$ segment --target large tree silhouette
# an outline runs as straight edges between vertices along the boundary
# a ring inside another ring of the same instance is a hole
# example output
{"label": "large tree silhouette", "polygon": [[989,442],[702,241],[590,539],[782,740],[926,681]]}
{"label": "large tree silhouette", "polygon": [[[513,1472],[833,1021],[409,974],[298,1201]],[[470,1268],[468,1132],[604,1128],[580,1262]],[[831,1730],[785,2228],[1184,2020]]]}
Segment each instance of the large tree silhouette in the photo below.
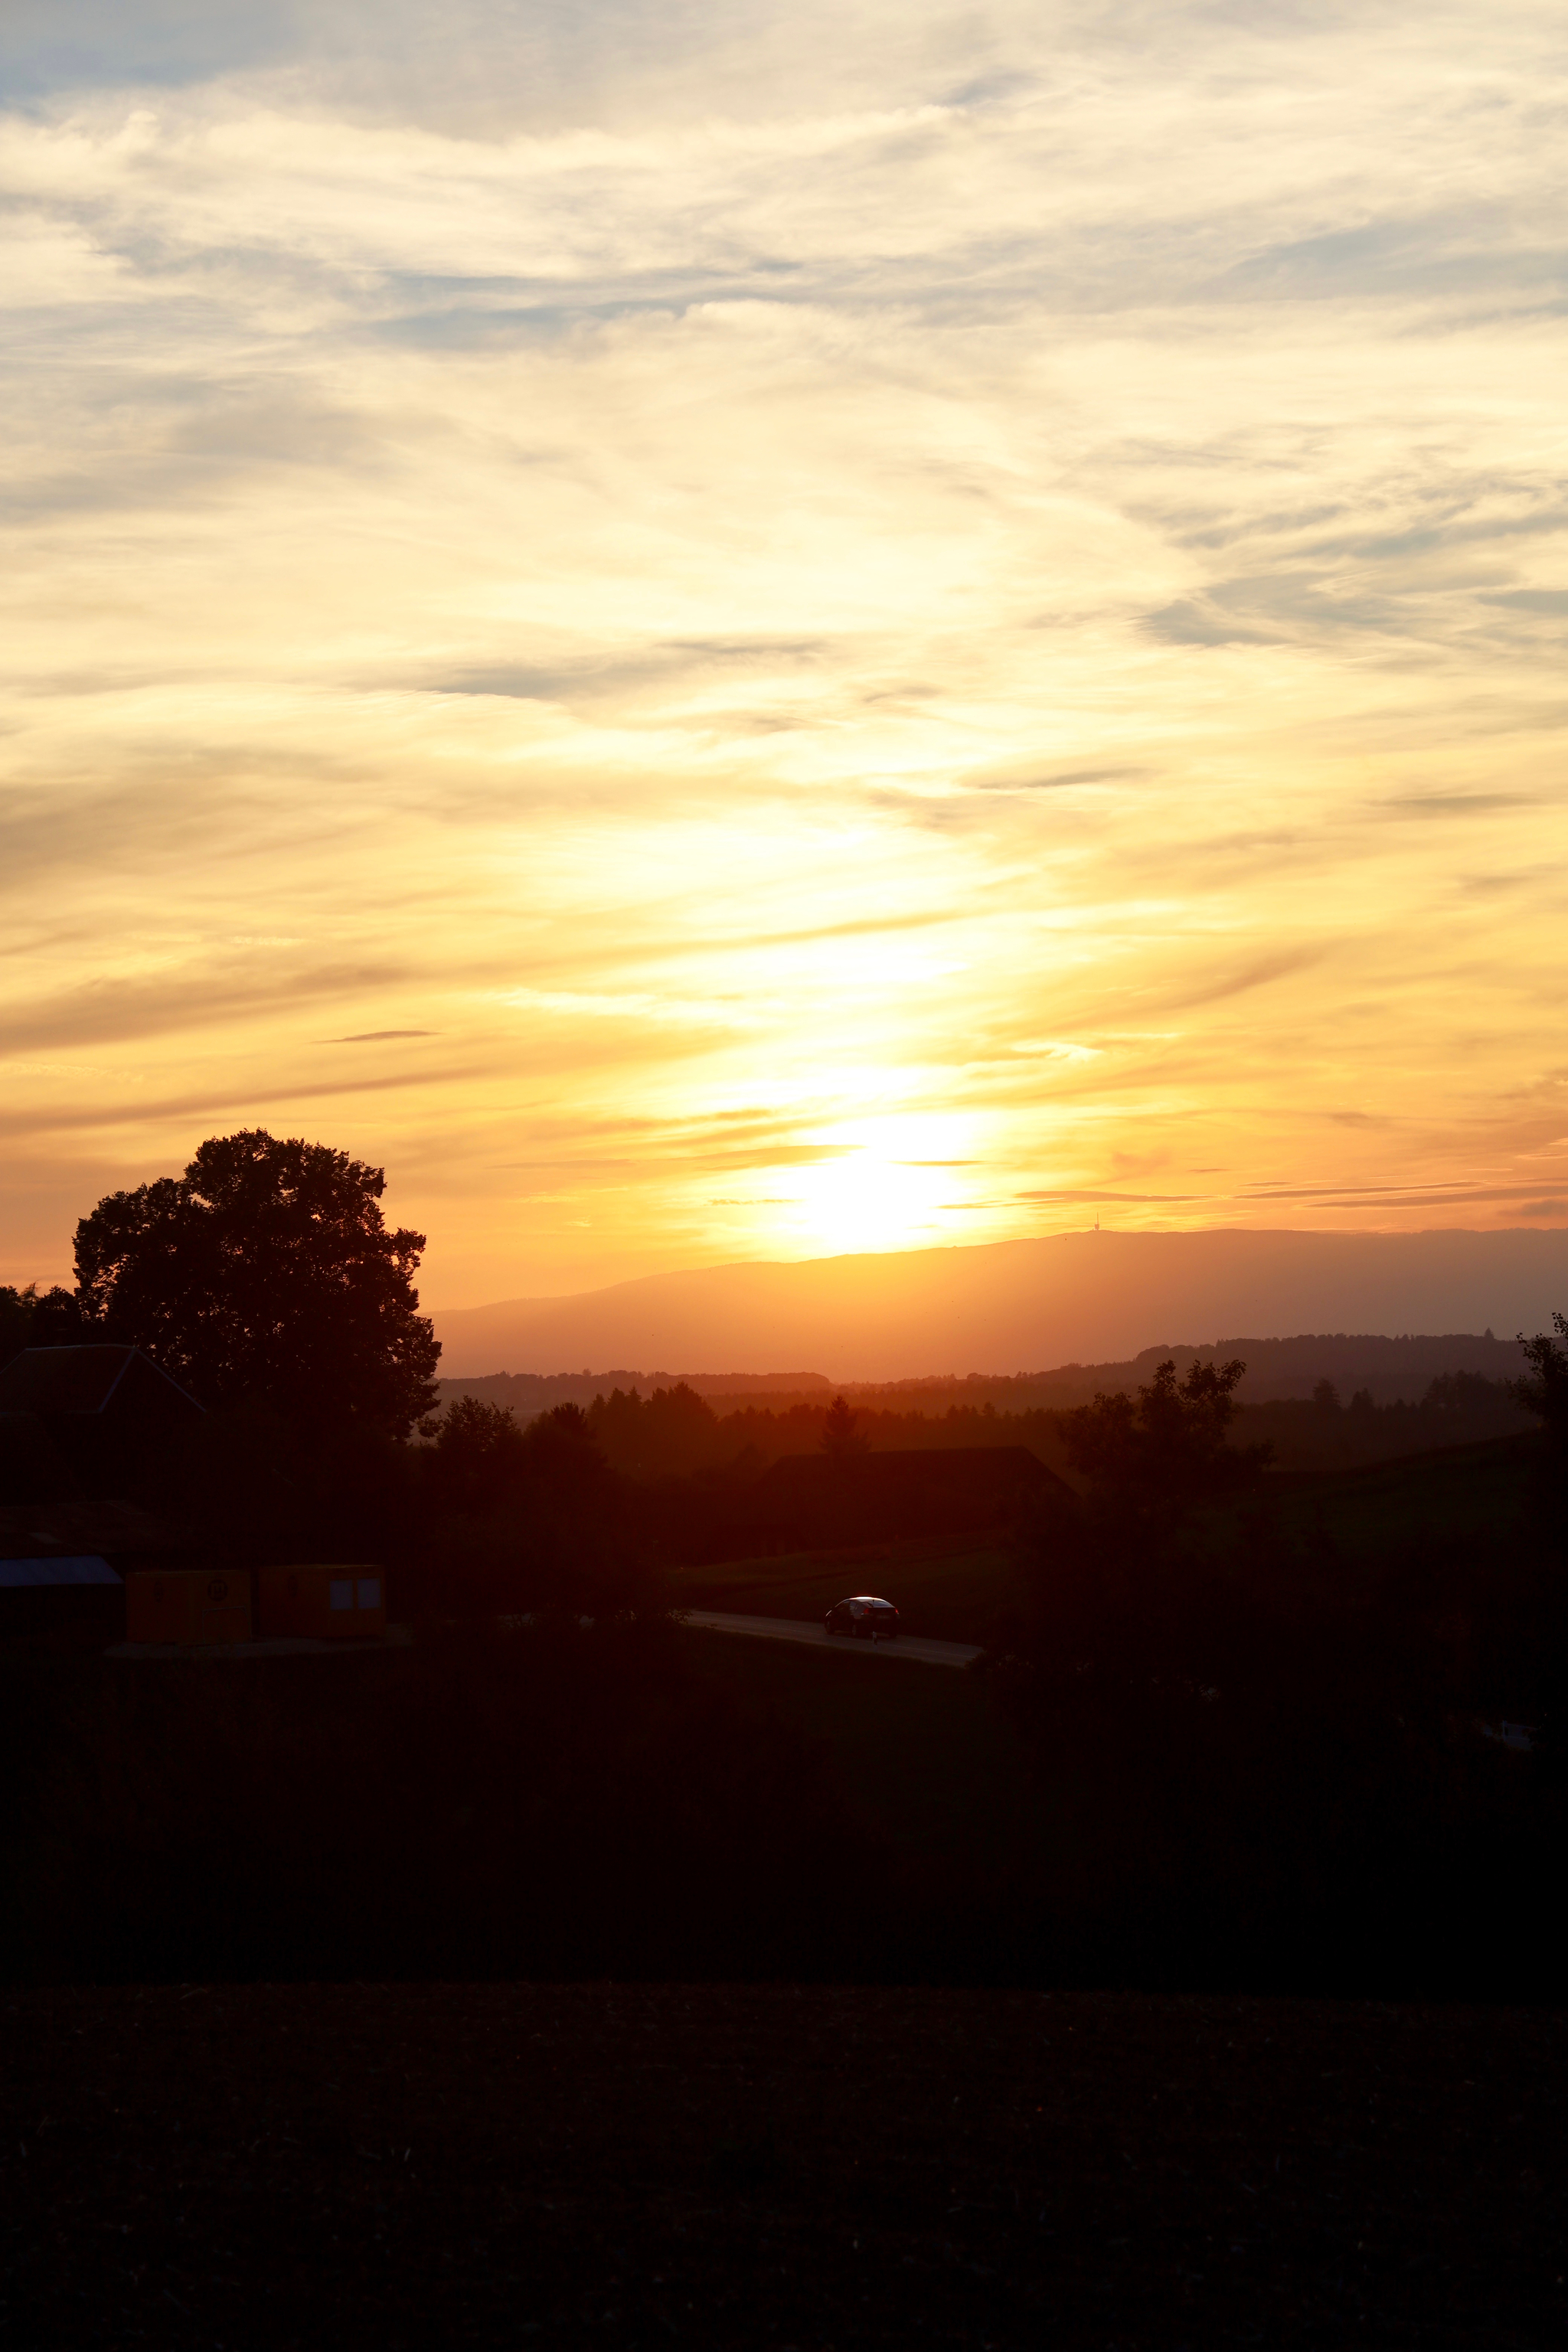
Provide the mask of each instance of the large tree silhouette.
{"label": "large tree silhouette", "polygon": [[260,1399],[318,1432],[350,1423],[403,1437],[436,1400],[432,1377],[440,1351],[412,1283],[426,1237],[409,1230],[386,1231],[379,1204],[384,1173],[329,1148],[256,1129],[205,1142],[183,1174],[105,1197],[76,1230],[79,1297],[98,1337],[140,1343],[209,1406]]}

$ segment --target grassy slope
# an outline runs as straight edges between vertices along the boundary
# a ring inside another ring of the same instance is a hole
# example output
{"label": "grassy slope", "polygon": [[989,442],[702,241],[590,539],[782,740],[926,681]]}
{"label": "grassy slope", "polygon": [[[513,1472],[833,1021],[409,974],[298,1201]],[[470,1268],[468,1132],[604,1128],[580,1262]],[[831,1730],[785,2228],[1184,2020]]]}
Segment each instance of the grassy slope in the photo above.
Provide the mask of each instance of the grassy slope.
{"label": "grassy slope", "polygon": [[[1435,1542],[1507,1546],[1526,1519],[1534,1498],[1542,1457],[1540,1438],[1531,1434],[1449,1448],[1351,1470],[1272,1478],[1240,1507],[1244,1521],[1262,1513],[1282,1540],[1325,1580],[1353,1588],[1365,1585],[1394,1556],[1409,1548]],[[1236,1517],[1227,1513],[1218,1524],[1222,1537],[1234,1534]]]}
{"label": "grassy slope", "polygon": [[1432,1528],[1451,1535],[1468,1535],[1513,1522],[1524,1508],[1540,1454],[1539,1441],[1531,1434],[1453,1447],[1323,1476],[1287,1488],[1281,1513],[1286,1525],[1304,1523],[1313,1497],[1321,1507],[1324,1523],[1346,1549],[1365,1551]]}

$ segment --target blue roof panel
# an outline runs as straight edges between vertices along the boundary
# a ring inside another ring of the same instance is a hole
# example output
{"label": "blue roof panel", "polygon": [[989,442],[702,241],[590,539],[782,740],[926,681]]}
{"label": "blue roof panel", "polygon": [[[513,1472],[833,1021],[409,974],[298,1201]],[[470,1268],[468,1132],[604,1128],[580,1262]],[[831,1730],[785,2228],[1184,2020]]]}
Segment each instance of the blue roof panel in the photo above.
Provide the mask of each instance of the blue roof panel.
{"label": "blue roof panel", "polygon": [[122,1581],[103,1558],[95,1555],[60,1558],[0,1559],[0,1589],[80,1586],[118,1586]]}

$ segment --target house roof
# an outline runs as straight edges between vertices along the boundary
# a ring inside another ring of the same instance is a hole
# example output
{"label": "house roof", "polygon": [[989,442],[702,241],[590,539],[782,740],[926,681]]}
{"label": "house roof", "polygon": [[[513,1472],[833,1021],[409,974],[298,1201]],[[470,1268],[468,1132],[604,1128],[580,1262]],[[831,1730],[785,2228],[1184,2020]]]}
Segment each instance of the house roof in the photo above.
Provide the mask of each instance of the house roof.
{"label": "house roof", "polygon": [[1027,1446],[1002,1445],[991,1447],[903,1448],[831,1458],[823,1453],[781,1456],[764,1472],[760,1485],[784,1489],[847,1487],[861,1494],[904,1492],[923,1487],[989,1494],[1006,1489],[1058,1486],[1063,1483]]}
{"label": "house roof", "polygon": [[120,1500],[18,1504],[0,1507],[0,1558],[45,1559],[91,1555],[170,1551],[191,1539],[131,1502]]}
{"label": "house roof", "polygon": [[194,1412],[201,1410],[195,1400],[137,1347],[91,1343],[80,1346],[26,1349],[0,1370],[0,1412],[36,1412],[41,1414],[97,1415],[154,1399],[164,1407],[176,1403]]}

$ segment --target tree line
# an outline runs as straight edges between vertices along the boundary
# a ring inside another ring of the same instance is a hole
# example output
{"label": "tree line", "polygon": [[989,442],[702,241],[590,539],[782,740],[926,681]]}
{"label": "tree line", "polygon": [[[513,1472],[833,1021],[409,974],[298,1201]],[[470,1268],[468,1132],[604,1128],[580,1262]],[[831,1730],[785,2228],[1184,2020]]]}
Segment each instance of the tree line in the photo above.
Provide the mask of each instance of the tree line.
{"label": "tree line", "polygon": [[[1343,1402],[1331,1381],[1321,1381],[1311,1398],[1235,1403],[1229,1443],[1268,1445],[1272,1463],[1283,1469],[1328,1469],[1390,1459],[1443,1445],[1477,1443],[1530,1429],[1534,1416],[1517,1382],[1459,1370],[1432,1377],[1418,1401],[1377,1403],[1364,1388]],[[784,1456],[822,1450],[835,1401],[803,1400],[775,1407],[712,1402],[679,1382],[647,1393],[616,1388],[586,1406],[588,1424],[612,1465],[629,1475],[648,1478],[723,1471],[742,1475]],[[1015,1412],[992,1405],[952,1404],[939,1411],[900,1410],[836,1401],[854,1416],[860,1441],[869,1451],[1023,1444],[1058,1471],[1068,1463],[1065,1433],[1074,1408],[1029,1407]]]}

